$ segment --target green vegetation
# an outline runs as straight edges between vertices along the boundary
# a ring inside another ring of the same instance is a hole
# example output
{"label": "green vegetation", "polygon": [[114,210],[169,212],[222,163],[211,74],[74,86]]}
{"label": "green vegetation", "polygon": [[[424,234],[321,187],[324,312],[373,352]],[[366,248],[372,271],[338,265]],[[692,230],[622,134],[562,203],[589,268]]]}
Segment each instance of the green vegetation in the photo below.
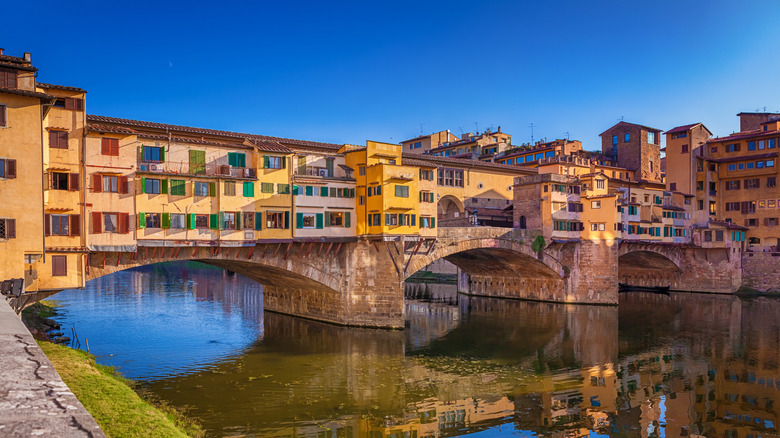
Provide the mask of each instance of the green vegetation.
{"label": "green vegetation", "polygon": [[773,290],[768,291],[764,292],[747,286],[741,286],[734,294],[738,296],[744,298],[765,297],[776,298],[780,298],[780,292]]}
{"label": "green vegetation", "polygon": [[132,382],[117,374],[113,368],[100,365],[96,363],[93,356],[85,352],[46,342],[39,341],[40,346],[64,381],[109,437],[200,437],[205,434],[200,427],[181,412],[161,402],[152,403],[141,398],[131,386]]}
{"label": "green vegetation", "polygon": [[44,300],[36,303],[24,309],[21,315],[23,321],[29,329],[34,329],[39,332],[45,332],[48,328],[45,323],[46,318],[47,319],[57,314],[56,309],[60,304],[54,300]]}
{"label": "green vegetation", "polygon": [[539,235],[535,239],[532,244],[532,250],[536,253],[538,257],[541,257],[542,252],[546,246],[546,244],[545,240],[543,236]]}

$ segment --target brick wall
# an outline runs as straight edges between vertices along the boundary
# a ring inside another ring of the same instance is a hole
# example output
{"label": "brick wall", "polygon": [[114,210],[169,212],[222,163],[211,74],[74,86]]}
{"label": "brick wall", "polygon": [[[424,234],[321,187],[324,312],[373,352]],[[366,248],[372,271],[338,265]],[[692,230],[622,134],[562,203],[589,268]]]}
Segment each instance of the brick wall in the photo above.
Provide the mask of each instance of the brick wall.
{"label": "brick wall", "polygon": [[744,286],[767,292],[780,292],[780,253],[758,252],[745,252],[742,257],[742,264],[743,282]]}

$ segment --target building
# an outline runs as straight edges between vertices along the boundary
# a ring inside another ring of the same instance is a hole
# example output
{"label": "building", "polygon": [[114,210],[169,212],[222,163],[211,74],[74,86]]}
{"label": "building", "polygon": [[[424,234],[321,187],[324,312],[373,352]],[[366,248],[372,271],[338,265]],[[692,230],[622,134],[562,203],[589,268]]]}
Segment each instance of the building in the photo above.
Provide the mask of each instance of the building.
{"label": "building", "polygon": [[602,153],[612,158],[618,166],[633,171],[632,180],[637,181],[643,180],[661,182],[660,130],[641,125],[621,121],[600,134],[602,141]]}
{"label": "building", "polygon": [[427,153],[432,149],[437,148],[446,144],[458,141],[458,137],[451,133],[450,130],[446,130],[433,133],[429,135],[423,135],[407,140],[401,142],[403,152],[421,154]]}
{"label": "building", "polygon": [[698,169],[704,169],[704,160],[707,155],[706,144],[713,135],[701,122],[677,127],[666,132],[666,146],[664,150],[666,154],[666,186],[668,191],[690,195],[695,195],[695,203],[701,207],[693,211],[693,223],[704,227],[709,221],[709,209],[705,209],[704,206],[709,206],[712,200],[709,190],[697,190],[697,175]]}
{"label": "building", "polygon": [[489,129],[481,133],[463,133],[460,140],[452,141],[430,149],[427,153],[435,156],[446,157],[453,157],[491,161],[495,155],[503,152],[510,148],[512,143],[511,135],[501,132],[501,127],[499,126],[497,132],[493,132]]}
{"label": "building", "polygon": [[498,163],[510,165],[520,165],[533,167],[537,167],[544,159],[561,156],[567,157],[577,155],[582,152],[582,145],[580,141],[564,139],[558,139],[550,142],[539,141],[534,145],[525,145],[508,149],[503,152],[496,155],[494,161]]}

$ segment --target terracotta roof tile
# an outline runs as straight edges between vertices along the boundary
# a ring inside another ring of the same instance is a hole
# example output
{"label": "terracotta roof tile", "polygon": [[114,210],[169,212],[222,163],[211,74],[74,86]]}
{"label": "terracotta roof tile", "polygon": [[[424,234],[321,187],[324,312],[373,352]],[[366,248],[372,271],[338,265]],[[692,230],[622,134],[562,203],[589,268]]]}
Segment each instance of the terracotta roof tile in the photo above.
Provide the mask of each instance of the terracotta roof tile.
{"label": "terracotta roof tile", "polygon": [[716,159],[709,159],[709,161],[720,163],[725,163],[743,161],[757,159],[770,158],[775,157],[779,154],[776,152],[771,152],[767,153],[749,155],[732,157]]}
{"label": "terracotta roof tile", "polygon": [[39,92],[23,90],[6,88],[0,88],[0,93],[11,94],[29,97],[33,97],[41,99],[52,100],[56,99],[55,96],[48,94]]}
{"label": "terracotta roof tile", "polygon": [[711,134],[713,134],[700,122],[696,123],[680,126],[673,128],[670,130],[665,132],[665,134],[675,133],[680,132],[685,132],[699,125],[700,125]]}
{"label": "terracotta roof tile", "polygon": [[91,132],[105,132],[123,134],[136,134],[139,132],[132,129],[120,126],[112,125],[97,123],[87,123],[87,130]]}
{"label": "terracotta roof tile", "polygon": [[60,90],[77,92],[82,93],[86,93],[86,90],[80,88],[68,86],[51,84],[37,82],[36,85],[41,88],[52,89],[56,89]]}
{"label": "terracotta roof tile", "polygon": [[435,156],[427,154],[422,155],[418,154],[403,153],[402,157],[404,161],[408,159],[418,160],[435,163],[442,165],[457,165],[463,167],[477,167],[499,169],[516,172],[523,175],[539,173],[536,169],[513,165],[509,165],[458,158]]}
{"label": "terracotta roof tile", "polygon": [[775,130],[771,131],[764,131],[760,128],[758,129],[738,132],[727,136],[710,139],[707,143],[717,143],[738,140],[746,139],[763,137],[768,136],[777,136],[779,132]]}

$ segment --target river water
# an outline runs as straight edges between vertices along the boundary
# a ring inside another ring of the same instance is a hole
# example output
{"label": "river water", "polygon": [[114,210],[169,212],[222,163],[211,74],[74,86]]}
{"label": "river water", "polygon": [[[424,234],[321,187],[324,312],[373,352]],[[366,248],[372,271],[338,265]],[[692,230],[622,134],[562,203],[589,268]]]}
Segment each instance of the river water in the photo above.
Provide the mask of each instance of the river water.
{"label": "river water", "polygon": [[262,311],[262,288],[252,281],[196,262],[157,265],[113,274],[90,282],[85,290],[65,291],[52,297],[63,305],[57,318],[67,335],[76,334],[83,349],[87,344],[100,363],[113,366],[170,404],[188,408],[190,415],[201,421],[209,436],[373,438],[415,438],[458,435],[545,437],[776,437],[780,402],[780,301],[699,294],[621,294],[619,307],[580,306],[457,296],[452,285],[407,284],[408,295],[427,298],[406,300],[407,330],[393,331],[345,328]]}

